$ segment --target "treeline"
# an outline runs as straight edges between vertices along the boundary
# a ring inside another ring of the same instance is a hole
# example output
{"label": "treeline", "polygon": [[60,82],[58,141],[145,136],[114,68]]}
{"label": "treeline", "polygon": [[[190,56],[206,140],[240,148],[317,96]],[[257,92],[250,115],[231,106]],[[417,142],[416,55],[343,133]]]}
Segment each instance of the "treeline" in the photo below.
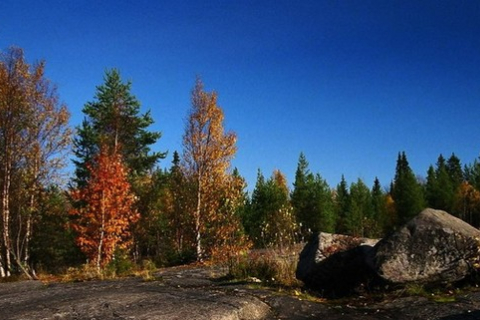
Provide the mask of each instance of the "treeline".
{"label": "treeline", "polygon": [[292,191],[290,193],[284,176],[276,170],[267,181],[260,171],[252,194],[242,211],[243,224],[248,235],[258,247],[282,244],[282,239],[294,241],[303,240],[311,234],[318,231],[333,232],[361,237],[379,238],[390,232],[413,217],[426,207],[444,210],[462,219],[478,228],[480,224],[480,164],[477,159],[471,164],[462,166],[459,158],[453,153],[447,160],[440,154],[435,166],[430,166],[425,179],[417,177],[411,169],[405,152],[400,152],[397,159],[394,179],[388,188],[383,188],[377,177],[370,188],[360,179],[349,184],[342,175],[340,183],[333,187],[329,186],[319,173],[315,174],[309,171],[305,154],[300,154]]}
{"label": "treeline", "polygon": [[[480,165],[478,161],[462,167],[459,159],[453,154],[447,160],[440,156],[435,166],[430,167],[424,181],[418,179],[410,169],[405,152],[399,153],[394,179],[388,189],[384,189],[376,178],[371,189],[360,179],[350,184],[343,178],[337,186],[332,187],[317,173],[310,172],[305,154],[300,154],[293,189],[279,170],[266,178],[260,170],[252,194],[247,193],[245,180],[230,164],[237,151],[235,133],[225,131],[223,125],[224,116],[215,92],[205,92],[201,79],[197,79],[191,94],[191,107],[186,117],[181,152],[173,152],[173,162],[169,168],[159,168],[159,162],[166,157],[166,153],[153,151],[152,147],[161,137],[161,133],[148,130],[154,122],[149,112],[141,113],[141,104],[131,92],[131,83],[123,81],[118,70],[107,70],[103,83],[96,88],[96,95],[83,107],[84,119],[74,132],[68,126],[69,112],[61,102],[55,88],[44,76],[44,62],[28,65],[20,48],[11,48],[0,54],[0,230],[0,278],[22,273],[31,278],[36,278],[36,271],[51,272],[65,272],[68,268],[89,264],[101,274],[107,270],[119,271],[132,263],[152,262],[159,266],[209,260],[228,263],[252,247],[286,246],[303,240],[315,231],[335,232],[368,237],[381,237],[428,206],[449,211],[477,227],[480,223]],[[68,161],[67,152],[73,148],[75,172],[66,179],[59,174]]]}

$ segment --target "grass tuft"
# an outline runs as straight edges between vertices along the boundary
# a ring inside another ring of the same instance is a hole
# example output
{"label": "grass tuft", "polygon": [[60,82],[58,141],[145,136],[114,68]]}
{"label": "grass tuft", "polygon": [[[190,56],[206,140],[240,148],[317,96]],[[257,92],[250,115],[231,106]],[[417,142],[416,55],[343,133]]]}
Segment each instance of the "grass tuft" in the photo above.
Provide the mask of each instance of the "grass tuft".
{"label": "grass tuft", "polygon": [[297,256],[293,247],[289,248],[285,248],[281,250],[269,249],[253,250],[237,259],[229,268],[229,276],[237,280],[255,283],[260,283],[267,286],[300,287],[300,283],[295,277],[295,272],[297,264]]}

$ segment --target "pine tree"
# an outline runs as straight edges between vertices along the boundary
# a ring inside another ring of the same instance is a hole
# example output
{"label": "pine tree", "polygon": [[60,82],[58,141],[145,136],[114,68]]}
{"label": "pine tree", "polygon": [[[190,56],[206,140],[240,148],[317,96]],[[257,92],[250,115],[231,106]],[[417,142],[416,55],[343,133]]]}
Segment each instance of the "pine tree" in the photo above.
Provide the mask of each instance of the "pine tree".
{"label": "pine tree", "polygon": [[423,192],[421,186],[417,181],[413,172],[409,165],[405,152],[401,152],[398,156],[395,176],[393,184],[392,195],[395,206],[396,213],[399,220],[398,222],[402,224],[409,220],[422,211],[425,207],[425,202]]}
{"label": "pine tree", "polygon": [[113,69],[106,72],[104,79],[104,83],[96,88],[96,93],[93,101],[86,103],[82,111],[86,116],[81,125],[77,130],[77,136],[74,141],[74,153],[76,157],[74,163],[76,167],[75,174],[75,183],[80,187],[87,182],[89,174],[87,164],[99,152],[101,141],[115,149],[121,145],[122,156],[129,171],[130,178],[143,175],[152,169],[159,160],[165,157],[165,153],[152,152],[150,148],[161,136],[161,132],[152,132],[147,129],[154,122],[148,110],[145,114],[140,114],[140,103],[135,96],[131,94],[131,82],[122,82],[119,70]]}

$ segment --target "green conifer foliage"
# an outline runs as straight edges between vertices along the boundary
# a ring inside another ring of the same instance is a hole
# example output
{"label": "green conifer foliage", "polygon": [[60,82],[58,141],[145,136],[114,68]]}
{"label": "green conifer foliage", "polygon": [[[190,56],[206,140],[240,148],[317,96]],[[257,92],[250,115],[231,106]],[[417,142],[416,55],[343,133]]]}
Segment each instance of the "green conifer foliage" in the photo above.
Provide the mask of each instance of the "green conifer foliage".
{"label": "green conifer foliage", "polygon": [[291,205],[285,178],[281,172],[275,171],[270,179],[265,181],[263,174],[259,170],[255,187],[251,200],[245,212],[243,219],[245,230],[256,247],[262,247],[283,246],[291,244],[295,241],[297,226]]}
{"label": "green conifer foliage", "polygon": [[463,181],[463,172],[461,168],[460,160],[453,154],[452,155],[447,162],[441,154],[437,159],[436,170],[431,165],[427,173],[426,194],[426,199],[429,207],[447,211],[458,216],[457,208],[458,196],[460,186]]}
{"label": "green conifer foliage", "polygon": [[347,183],[345,177],[342,175],[340,183],[336,187],[334,200],[335,212],[337,218],[336,229],[338,233],[344,234],[348,233],[348,228],[346,225],[346,219],[349,214],[350,202],[350,195]]}
{"label": "green conifer foliage", "polygon": [[291,201],[297,221],[301,227],[302,236],[306,238],[313,232],[323,231],[326,232],[334,232],[336,222],[331,190],[326,181],[318,174],[315,175],[309,171],[307,161],[305,156],[302,152],[299,157],[294,184],[294,189],[291,195]]}
{"label": "green conifer foliage", "polygon": [[403,152],[398,154],[395,177],[393,184],[392,194],[396,212],[398,219],[398,221],[401,225],[422,211],[425,207],[425,201],[422,189],[409,165],[405,152]]}
{"label": "green conifer foliage", "polygon": [[374,225],[372,232],[370,236],[374,238],[378,238],[382,237],[393,228],[393,223],[391,217],[388,216],[387,205],[387,196],[382,190],[380,182],[378,178],[375,178],[373,187],[371,191],[372,207],[372,218]]}
{"label": "green conifer foliage", "polygon": [[370,190],[361,179],[358,179],[356,183],[352,183],[350,189],[350,208],[349,213],[346,217],[345,224],[350,235],[363,237],[371,235],[372,223],[372,206]]}
{"label": "green conifer foliage", "polygon": [[105,72],[104,83],[96,88],[96,93],[93,101],[86,103],[82,111],[85,115],[85,119],[77,130],[77,135],[74,141],[74,153],[76,157],[74,163],[76,167],[75,176],[75,182],[82,186],[88,177],[86,165],[98,152],[101,141],[115,150],[119,148],[123,158],[130,172],[131,177],[143,175],[154,167],[158,160],[165,157],[165,153],[152,152],[150,148],[161,136],[160,132],[149,131],[148,127],[154,123],[149,111],[143,114],[140,113],[140,103],[135,96],[131,94],[131,83],[122,81],[118,70],[114,69]]}

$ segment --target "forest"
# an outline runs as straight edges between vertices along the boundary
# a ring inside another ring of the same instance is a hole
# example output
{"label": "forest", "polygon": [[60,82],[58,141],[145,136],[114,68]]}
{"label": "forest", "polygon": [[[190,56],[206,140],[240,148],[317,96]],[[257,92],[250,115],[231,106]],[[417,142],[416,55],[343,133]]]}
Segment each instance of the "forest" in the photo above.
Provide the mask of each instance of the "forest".
{"label": "forest", "polygon": [[[386,189],[377,178],[370,189],[362,179],[349,183],[344,178],[335,186],[328,185],[321,175],[310,171],[306,155],[300,152],[294,181],[291,188],[283,172],[275,171],[266,175],[259,169],[253,192],[247,192],[246,183],[238,169],[230,167],[237,150],[237,135],[224,129],[224,114],[217,102],[217,93],[206,91],[200,78],[193,82],[190,111],[185,116],[185,125],[181,150],[173,152],[173,160],[169,168],[160,168],[159,163],[167,154],[163,151],[152,150],[152,146],[161,138],[161,133],[148,129],[155,122],[149,111],[143,113],[140,103],[131,91],[131,83],[122,79],[119,69],[107,70],[92,99],[85,102],[83,109],[84,120],[77,128],[70,128],[68,107],[62,104],[55,85],[45,77],[45,61],[29,65],[21,48],[12,47],[0,52],[0,279],[21,274],[33,280],[40,273],[62,273],[71,268],[88,264],[100,273],[148,262],[158,267],[197,262],[226,262],[252,248],[282,247],[307,240],[311,234],[318,231],[339,233],[362,237],[380,238],[414,216],[426,207],[445,210],[476,227],[480,227],[480,158],[464,165],[454,153],[434,159],[423,179],[411,170],[405,152],[399,150],[394,177]],[[67,178],[62,174],[71,160],[75,170]]]}

